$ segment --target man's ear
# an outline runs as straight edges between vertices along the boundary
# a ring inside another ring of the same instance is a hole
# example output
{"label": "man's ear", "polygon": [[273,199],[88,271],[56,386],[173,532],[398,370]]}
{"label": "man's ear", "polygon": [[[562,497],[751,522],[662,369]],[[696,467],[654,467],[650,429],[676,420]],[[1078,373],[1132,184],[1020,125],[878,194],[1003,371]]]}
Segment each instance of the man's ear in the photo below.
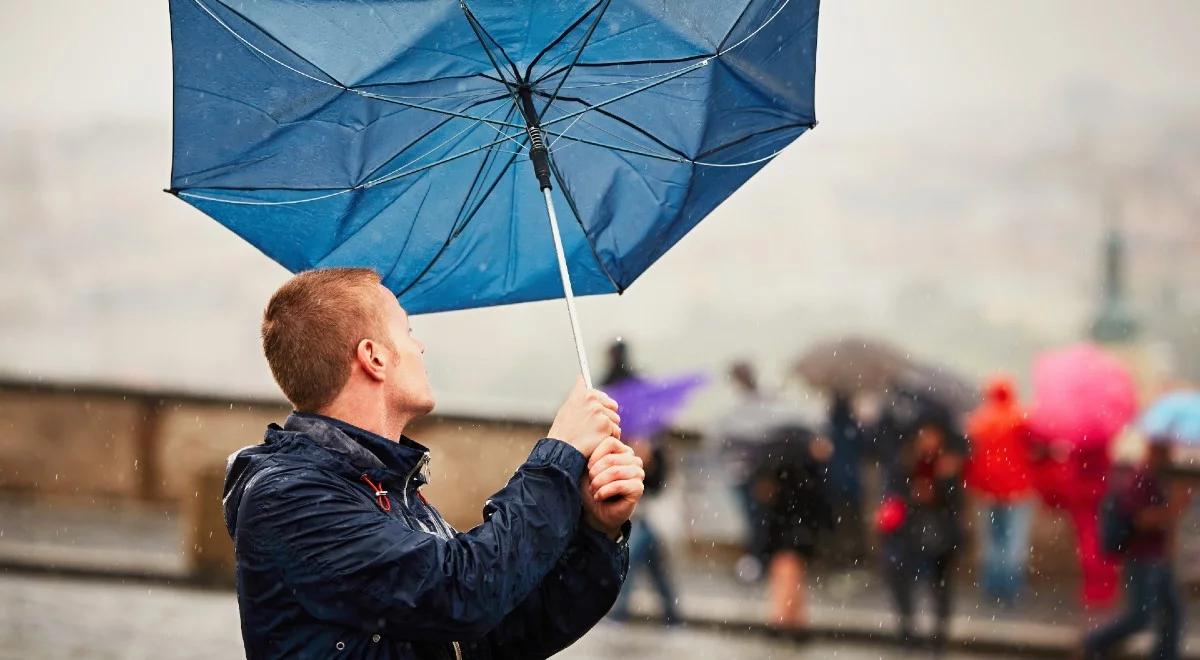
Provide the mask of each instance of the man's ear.
{"label": "man's ear", "polygon": [[356,360],[359,366],[368,377],[378,381],[386,380],[386,358],[383,352],[383,347],[378,343],[370,339],[362,339],[356,347]]}

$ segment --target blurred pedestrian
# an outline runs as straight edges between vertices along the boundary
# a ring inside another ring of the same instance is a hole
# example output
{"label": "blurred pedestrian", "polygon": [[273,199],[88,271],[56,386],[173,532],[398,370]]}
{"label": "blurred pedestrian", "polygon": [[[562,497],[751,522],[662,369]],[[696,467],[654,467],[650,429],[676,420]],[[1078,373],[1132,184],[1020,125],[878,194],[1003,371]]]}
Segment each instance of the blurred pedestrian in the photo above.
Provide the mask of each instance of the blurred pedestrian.
{"label": "blurred pedestrian", "polygon": [[1024,586],[1026,561],[1030,550],[1029,532],[1033,509],[1029,438],[1026,416],[1019,403],[1015,385],[1010,378],[1002,376],[991,380],[985,388],[985,400],[971,415],[967,424],[967,435],[971,444],[971,453],[967,461],[965,473],[967,485],[981,503],[983,549],[982,586],[987,596],[1006,606],[1014,604]]}
{"label": "blurred pedestrian", "polygon": [[946,642],[952,606],[952,565],[962,545],[962,456],[949,448],[952,431],[940,417],[926,417],[918,420],[899,452],[898,468],[887,483],[885,499],[877,515],[877,525],[883,538],[884,569],[899,617],[899,634],[904,643],[910,644],[916,639],[913,627],[915,587],[922,579],[929,583],[935,604],[936,622],[931,639],[939,649]]}
{"label": "blurred pedestrian", "polygon": [[753,494],[765,513],[765,551],[769,557],[768,574],[770,601],[769,624],[784,629],[800,629],[808,625],[806,569],[813,556],[821,532],[832,528],[833,522],[823,476],[833,448],[829,441],[802,427],[789,425],[776,432],[754,472]]}
{"label": "blurred pedestrian", "polygon": [[842,392],[834,392],[829,410],[827,435],[832,444],[832,454],[827,464],[827,477],[829,501],[833,511],[834,531],[831,540],[830,558],[840,563],[858,565],[866,556],[866,542],[862,511],[862,495],[861,470],[863,429],[853,410],[852,397]]}
{"label": "blurred pedestrian", "polygon": [[1172,489],[1167,472],[1171,464],[1172,441],[1168,438],[1156,437],[1149,443],[1143,465],[1116,481],[1102,510],[1106,550],[1116,552],[1123,562],[1126,609],[1114,619],[1086,636],[1084,644],[1086,658],[1103,658],[1115,651],[1125,639],[1155,623],[1157,638],[1151,657],[1162,660],[1178,658],[1182,632],[1183,610],[1171,560],[1174,534],[1189,500],[1188,492],[1178,485]]}
{"label": "blurred pedestrian", "polygon": [[1116,597],[1118,588],[1118,564],[1102,550],[1099,535],[1098,510],[1107,487],[1112,461],[1107,443],[1071,443],[1039,434],[1035,429],[1031,436],[1032,476],[1034,487],[1044,504],[1064,512],[1071,521],[1074,533],[1081,578],[1080,600],[1085,608],[1108,607]]}
{"label": "blurred pedestrian", "polygon": [[[644,571],[649,576],[660,601],[660,609],[664,623],[672,625],[680,622],[675,591],[671,578],[666,547],[661,543],[657,532],[643,510],[634,516],[629,542],[629,567],[624,585],[610,613],[610,618],[616,621],[629,620],[629,602],[637,577]],[[644,472],[644,497],[647,501],[661,493],[667,477],[668,465],[665,451],[656,438],[626,438],[625,441],[642,461]],[[628,342],[618,339],[611,344],[608,351],[609,366],[601,387],[619,386],[637,378],[640,374],[634,367]],[[597,463],[598,470],[603,468],[603,461]]]}
{"label": "blurred pedestrian", "polygon": [[[610,614],[611,618],[617,621],[629,620],[629,601],[638,576],[644,571],[649,577],[658,597],[663,623],[673,625],[681,622],[676,595],[672,580],[666,547],[660,542],[658,534],[643,512],[634,516],[629,545],[629,569],[625,583]],[[654,498],[662,491],[667,477],[668,463],[665,451],[658,445],[648,440],[632,440],[628,443],[633,447],[635,454],[642,459],[645,473],[645,498]]]}
{"label": "blurred pedestrian", "polygon": [[765,512],[753,494],[753,473],[763,454],[763,448],[772,438],[772,434],[785,418],[779,402],[761,390],[753,367],[747,362],[737,362],[730,367],[729,377],[737,392],[738,401],[716,424],[716,434],[722,466],[726,471],[745,524],[746,536],[743,542],[744,554],[737,562],[737,574],[740,579],[749,582],[757,581],[762,575],[767,558],[766,545]]}

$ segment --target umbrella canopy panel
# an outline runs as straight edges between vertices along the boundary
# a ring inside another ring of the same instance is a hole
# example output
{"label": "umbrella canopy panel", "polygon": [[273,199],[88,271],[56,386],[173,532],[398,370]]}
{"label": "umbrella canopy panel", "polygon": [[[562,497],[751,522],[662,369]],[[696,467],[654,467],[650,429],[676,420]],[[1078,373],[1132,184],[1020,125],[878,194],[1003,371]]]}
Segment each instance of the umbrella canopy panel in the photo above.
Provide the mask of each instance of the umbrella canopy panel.
{"label": "umbrella canopy panel", "polygon": [[1200,391],[1180,391],[1163,396],[1146,410],[1139,422],[1142,431],[1155,440],[1169,440],[1195,446],[1200,446]]}
{"label": "umbrella canopy panel", "polygon": [[172,191],[226,226],[292,271],[334,266],[370,266],[414,313],[556,298],[563,295],[540,191],[531,172],[524,118],[515,101],[519,92],[531,93],[549,147],[566,254],[578,294],[619,293],[780,150],[814,125],[813,94],[818,4],[816,0],[535,2],[401,2],[171,0],[175,100]]}
{"label": "umbrella canopy panel", "polygon": [[1029,420],[1031,428],[1042,437],[1088,446],[1108,445],[1135,415],[1137,406],[1136,389],[1131,375],[1119,361],[1092,345],[1082,344],[1044,353],[1036,359],[1033,368],[1034,400]]}

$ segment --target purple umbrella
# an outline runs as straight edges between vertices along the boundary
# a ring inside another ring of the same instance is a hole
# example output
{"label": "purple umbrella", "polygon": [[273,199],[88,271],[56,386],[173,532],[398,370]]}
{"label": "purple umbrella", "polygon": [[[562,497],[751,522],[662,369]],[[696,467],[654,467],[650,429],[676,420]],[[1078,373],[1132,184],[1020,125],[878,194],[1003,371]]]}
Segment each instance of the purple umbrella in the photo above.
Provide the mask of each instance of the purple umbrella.
{"label": "purple umbrella", "polygon": [[604,388],[606,393],[618,402],[623,438],[628,439],[652,437],[671,425],[684,405],[698,388],[707,382],[707,375],[695,373],[658,380],[636,377],[617,382]]}

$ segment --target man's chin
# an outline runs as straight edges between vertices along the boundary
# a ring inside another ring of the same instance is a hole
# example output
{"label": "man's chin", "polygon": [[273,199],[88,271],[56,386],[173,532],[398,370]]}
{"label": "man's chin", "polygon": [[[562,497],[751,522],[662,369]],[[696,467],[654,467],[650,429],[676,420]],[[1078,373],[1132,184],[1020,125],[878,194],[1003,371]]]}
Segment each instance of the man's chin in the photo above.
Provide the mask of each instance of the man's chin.
{"label": "man's chin", "polygon": [[418,414],[423,416],[432,413],[436,407],[436,401],[431,397],[416,406]]}

